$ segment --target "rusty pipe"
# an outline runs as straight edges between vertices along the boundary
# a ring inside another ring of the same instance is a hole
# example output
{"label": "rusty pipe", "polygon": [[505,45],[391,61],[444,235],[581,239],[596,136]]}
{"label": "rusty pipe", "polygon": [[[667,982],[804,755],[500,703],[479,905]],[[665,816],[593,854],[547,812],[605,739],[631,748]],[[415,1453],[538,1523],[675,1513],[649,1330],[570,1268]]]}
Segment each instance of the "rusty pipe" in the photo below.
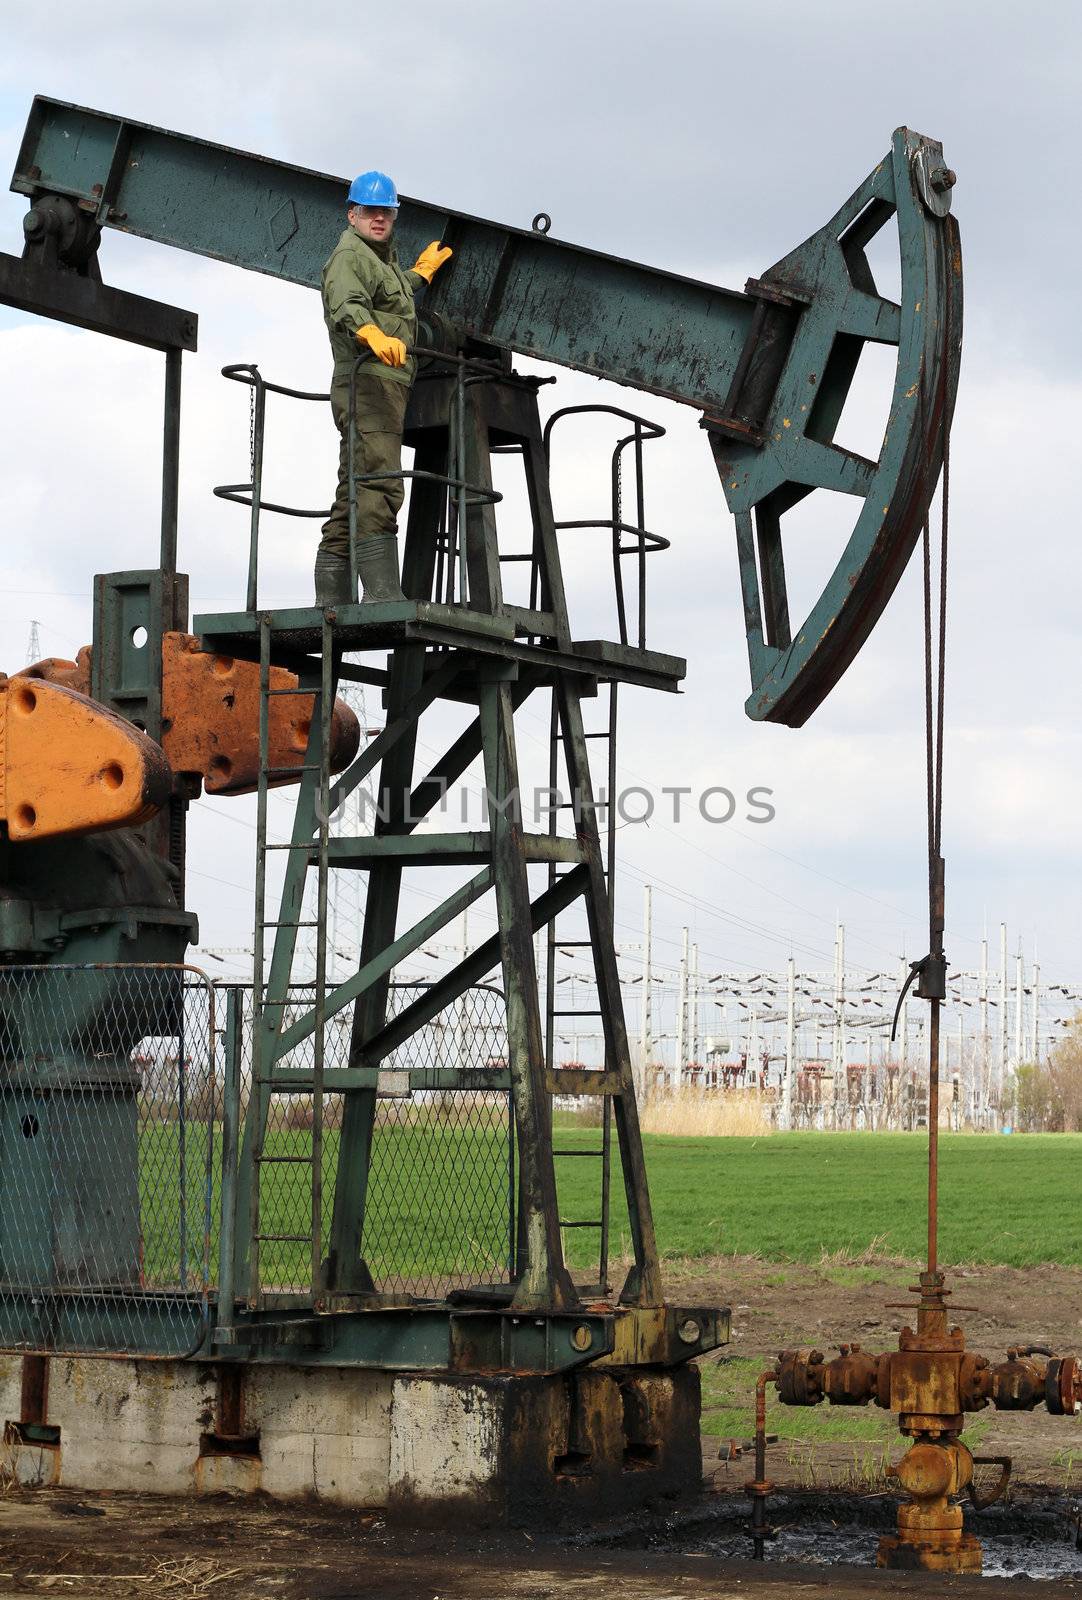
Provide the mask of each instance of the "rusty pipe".
{"label": "rusty pipe", "polygon": [[761,1373],[756,1382],[755,1391],[755,1478],[745,1485],[746,1492],[752,1499],[751,1527],[753,1542],[753,1560],[764,1560],[765,1541],[771,1532],[766,1519],[766,1498],[773,1488],[773,1483],[766,1479],[766,1385],[777,1380],[777,1369],[768,1369]]}
{"label": "rusty pipe", "polygon": [[763,1371],[757,1380],[755,1394],[756,1398],[755,1427],[755,1472],[757,1481],[765,1481],[766,1461],[766,1385],[774,1380],[774,1370]]}

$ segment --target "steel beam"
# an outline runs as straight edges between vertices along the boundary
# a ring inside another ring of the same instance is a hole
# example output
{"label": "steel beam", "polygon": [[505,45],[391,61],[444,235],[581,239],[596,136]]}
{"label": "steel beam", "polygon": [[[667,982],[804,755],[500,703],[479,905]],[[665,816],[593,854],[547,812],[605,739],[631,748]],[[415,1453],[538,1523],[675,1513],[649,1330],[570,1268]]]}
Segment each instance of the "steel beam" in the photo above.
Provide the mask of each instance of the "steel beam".
{"label": "steel beam", "polygon": [[198,320],[194,313],[94,281],[73,271],[47,267],[0,252],[0,301],[18,309],[164,352],[196,351]]}
{"label": "steel beam", "polygon": [[[714,413],[725,413],[756,314],[789,322],[787,309],[719,287],[443,208],[404,197],[397,227],[401,255],[407,261],[434,237],[453,245],[456,257],[425,297],[425,305],[491,344],[636,387]],[[35,97],[11,186],[28,197],[48,193],[71,197],[99,224],[311,287],[318,286],[321,269],[345,223],[347,180],[40,96]]]}
{"label": "steel beam", "polygon": [[[375,1065],[401,1046],[421,1027],[430,1022],[474,984],[478,983],[493,969],[500,957],[499,935],[494,935],[476,947],[458,963],[422,991],[419,997],[386,1022],[380,1031],[366,1042],[363,1059],[370,1065]],[[587,873],[585,867],[576,867],[562,876],[530,905],[530,930],[534,934],[582,895],[587,885]]]}

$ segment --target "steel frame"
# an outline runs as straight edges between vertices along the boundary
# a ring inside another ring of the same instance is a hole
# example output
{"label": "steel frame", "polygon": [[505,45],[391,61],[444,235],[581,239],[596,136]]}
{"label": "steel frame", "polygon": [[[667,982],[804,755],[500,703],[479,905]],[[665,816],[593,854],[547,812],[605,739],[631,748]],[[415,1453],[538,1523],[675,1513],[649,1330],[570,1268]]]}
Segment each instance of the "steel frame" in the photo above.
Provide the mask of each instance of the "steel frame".
{"label": "steel frame", "polygon": [[[634,1257],[620,1300],[628,1306],[660,1307],[662,1292],[617,972],[605,862],[593,793],[581,701],[603,675],[609,682],[651,674],[674,688],[683,664],[622,642],[584,658],[571,638],[535,383],[472,362],[417,386],[406,427],[417,452],[402,570],[408,605],[196,618],[205,647],[241,655],[258,639],[266,706],[270,665],[288,659],[325,712],[343,670],[342,651],[394,641],[385,683],[386,727],[332,786],[326,767],[326,716],[312,718],[278,914],[269,920],[262,907],[267,853],[265,802],[260,808],[253,1087],[237,1172],[238,1241],[232,1285],[253,1314],[271,1305],[260,1279],[260,1178],[267,1160],[264,1135],[272,1094],[308,1092],[314,1107],[311,1303],[325,1310],[381,1306],[361,1250],[380,1061],[499,961],[507,1009],[508,1075],[517,1128],[518,1220],[515,1281],[502,1297],[512,1312],[577,1313],[581,1302],[564,1263],[550,1115],[553,1094],[600,1095],[616,1126]],[[532,935],[577,900],[585,903],[606,1041],[605,1069],[597,1073],[559,1070],[545,1047]],[[541,687],[552,695],[554,724],[577,805],[576,837],[526,833],[515,813],[518,777],[514,716],[528,696]],[[500,930],[392,1020],[387,1017],[387,989],[395,963],[492,889]],[[490,457],[493,448],[522,455],[533,521],[533,603],[524,613],[504,601]],[[329,870],[368,871],[367,908],[357,973],[327,990],[324,903]],[[489,811],[486,831],[416,835],[416,826],[478,755],[483,761]],[[410,930],[396,932],[404,867],[473,863],[481,869]],[[318,876],[316,985],[312,1009],[283,1026],[308,869]],[[475,703],[477,717],[428,772],[416,770],[419,716],[441,696]],[[370,838],[330,839],[325,818],[378,765],[380,794],[388,798]],[[318,1103],[330,1086],[345,1097],[330,1228],[323,1238]],[[330,1018],[348,1006],[354,1007],[349,1067],[325,1082],[320,1039]],[[453,579],[446,566],[457,557],[468,606],[451,608],[426,599]],[[291,1049],[311,1035],[316,1068],[302,1074],[284,1064]],[[550,881],[540,895],[530,891],[530,863],[549,863]],[[638,530],[619,523],[618,507],[611,525],[614,539]],[[273,949],[264,971],[263,943],[273,932]],[[435,619],[437,639],[424,637]]]}

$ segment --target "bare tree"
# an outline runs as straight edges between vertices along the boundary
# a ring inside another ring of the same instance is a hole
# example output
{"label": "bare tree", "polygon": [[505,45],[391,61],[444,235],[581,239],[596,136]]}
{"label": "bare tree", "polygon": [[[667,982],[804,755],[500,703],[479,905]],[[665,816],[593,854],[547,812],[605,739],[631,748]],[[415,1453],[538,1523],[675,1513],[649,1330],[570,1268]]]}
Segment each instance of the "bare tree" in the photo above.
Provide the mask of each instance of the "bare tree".
{"label": "bare tree", "polygon": [[1048,1072],[1051,1083],[1052,1115],[1059,1130],[1073,1132],[1082,1130],[1082,1013],[1073,1019],[1067,1032],[1052,1050],[1049,1060]]}

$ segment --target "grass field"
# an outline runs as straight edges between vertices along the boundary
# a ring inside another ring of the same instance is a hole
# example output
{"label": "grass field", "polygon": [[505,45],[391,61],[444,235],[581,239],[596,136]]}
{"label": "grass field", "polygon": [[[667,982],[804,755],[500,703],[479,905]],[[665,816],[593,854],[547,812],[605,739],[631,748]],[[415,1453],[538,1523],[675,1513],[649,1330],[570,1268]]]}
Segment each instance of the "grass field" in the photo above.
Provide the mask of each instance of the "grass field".
{"label": "grass field", "polygon": [[[769,1262],[818,1262],[823,1256],[919,1259],[924,1250],[926,1145],[923,1135],[798,1133],[757,1138],[645,1136],[644,1143],[659,1247],[663,1257],[692,1260],[722,1255],[756,1255]],[[506,1147],[502,1130],[431,1125],[380,1129],[370,1185],[367,1249],[379,1277],[410,1281],[470,1269],[478,1275],[498,1275],[508,1255]],[[1008,1137],[946,1136],[940,1140],[940,1258],[945,1265],[967,1262],[1021,1266],[1047,1262],[1082,1265],[1082,1238],[1074,1209],[1082,1182],[1082,1135],[1019,1135]],[[173,1129],[142,1130],[140,1145],[147,1268],[168,1278],[175,1249],[176,1150]],[[265,1169],[261,1211],[266,1232],[290,1233],[307,1229],[307,1169],[286,1165]],[[599,1217],[599,1162],[562,1157],[557,1163],[561,1218],[587,1220]],[[307,1255],[303,1245],[277,1245],[271,1267],[276,1282],[307,1281]],[[630,1246],[614,1139],[611,1257],[626,1256]],[[201,1235],[202,1142],[192,1138],[189,1149],[189,1215],[193,1237]],[[564,1233],[569,1262],[585,1270],[596,1258],[596,1232],[577,1228]],[[558,1128],[556,1143],[563,1149],[595,1148],[600,1130],[573,1126]],[[328,1221],[337,1155],[337,1132],[328,1129],[324,1147],[324,1197]],[[268,1135],[268,1150],[299,1150],[307,1135],[283,1132]],[[146,1229],[148,1209],[157,1225]]]}
{"label": "grass field", "polygon": [[[816,1261],[824,1252],[920,1258],[925,1240],[926,1136],[918,1134],[794,1133],[754,1139],[645,1136],[644,1144],[660,1250],[670,1258],[752,1253],[776,1261]],[[963,1136],[940,1136],[940,1257],[945,1264],[976,1262],[1021,1266],[1043,1262],[1082,1265],[1082,1236],[1075,1208],[1082,1190],[1082,1135]],[[561,1191],[570,1207],[586,1175],[561,1171]],[[626,1249],[626,1228],[617,1208],[614,1184],[613,1247]],[[566,1130],[560,1143],[588,1142],[589,1130]],[[587,1163],[568,1161],[563,1167],[576,1169]]]}

